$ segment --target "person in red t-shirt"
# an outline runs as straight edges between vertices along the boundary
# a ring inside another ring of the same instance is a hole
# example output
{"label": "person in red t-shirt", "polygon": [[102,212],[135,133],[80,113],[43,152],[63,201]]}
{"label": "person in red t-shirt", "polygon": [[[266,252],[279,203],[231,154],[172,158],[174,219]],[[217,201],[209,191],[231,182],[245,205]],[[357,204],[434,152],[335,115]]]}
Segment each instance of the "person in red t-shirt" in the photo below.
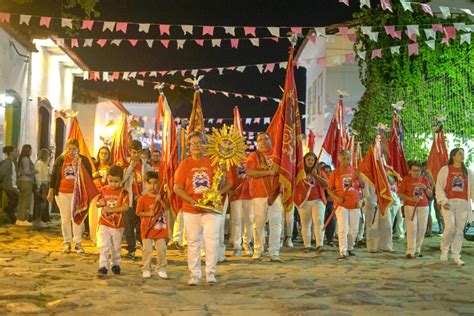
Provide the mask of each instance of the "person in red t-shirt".
{"label": "person in red t-shirt", "polygon": [[268,218],[269,226],[268,250],[270,255],[270,261],[275,262],[282,262],[280,255],[280,240],[282,232],[282,228],[284,208],[282,203],[278,179],[278,166],[272,162],[272,141],[269,135],[265,133],[262,133],[257,136],[257,151],[249,154],[246,165],[247,175],[250,179],[249,184],[250,195],[254,214],[254,253],[252,257],[253,260],[261,260],[263,253],[265,241],[265,224]]}
{"label": "person in red t-shirt", "polygon": [[461,266],[465,264],[461,259],[460,254],[464,237],[463,234],[464,227],[471,214],[471,204],[474,200],[474,173],[466,167],[464,163],[464,151],[460,148],[456,148],[450,151],[449,160],[449,164],[441,168],[438,174],[436,184],[436,197],[438,202],[442,207],[441,211],[443,215],[445,226],[440,248],[441,252],[440,260],[447,263],[449,250],[455,264]]}
{"label": "person in red t-shirt", "polygon": [[347,259],[347,255],[351,256],[355,255],[353,249],[359,228],[360,210],[361,204],[359,190],[360,182],[358,173],[350,166],[351,162],[351,155],[349,151],[343,150],[338,155],[339,167],[334,170],[331,174],[328,181],[328,194],[333,198],[336,209],[335,210],[338,226],[339,254],[339,259]]}
{"label": "person in red t-shirt", "polygon": [[406,253],[406,258],[414,258],[418,256],[422,257],[421,249],[427,227],[428,215],[428,198],[431,198],[433,194],[429,181],[426,177],[421,175],[422,167],[421,163],[414,161],[412,161],[409,166],[409,175],[404,177],[400,185],[398,193],[399,197],[404,201],[404,213],[406,221],[407,246]]}
{"label": "person in red t-shirt", "polygon": [[106,146],[104,146],[99,149],[96,160],[95,165],[97,171],[94,172],[93,175],[94,182],[97,188],[101,188],[103,186],[107,185],[108,170],[112,164],[111,155],[110,149]]}
{"label": "person in red t-shirt", "polygon": [[167,264],[166,257],[166,239],[168,236],[168,212],[169,206],[159,190],[160,185],[158,173],[154,171],[150,171],[145,174],[145,184],[146,190],[138,200],[136,209],[136,213],[141,219],[141,235],[143,247],[142,254],[142,260],[143,264],[142,268],[143,278],[151,278],[151,263],[153,248],[154,246],[157,252],[157,273],[160,278],[164,279],[168,279],[166,268]]}
{"label": "person in red t-shirt", "polygon": [[136,214],[135,210],[138,197],[143,193],[144,187],[144,174],[149,171],[155,171],[146,161],[141,159],[140,155],[142,150],[142,146],[141,142],[137,140],[132,140],[129,147],[130,155],[130,162],[124,174],[124,187],[127,191],[129,195],[130,205],[131,206],[125,214],[125,234],[127,245],[127,251],[126,258],[134,260],[136,259],[136,243],[137,239],[140,240],[140,222],[139,218]]}
{"label": "person in red t-shirt", "polygon": [[[206,262],[206,283],[213,284],[217,282],[215,275],[218,256],[219,244],[219,232],[222,215],[201,209],[196,204],[203,195],[211,186],[216,167],[212,166],[210,158],[204,155],[204,144],[206,141],[204,134],[198,131],[194,131],[189,134],[187,138],[190,150],[190,157],[182,161],[175,173],[174,180],[174,191],[183,202],[182,208],[184,224],[188,243],[188,250],[187,254],[188,266],[191,275],[188,281],[188,285],[194,286],[200,284],[201,274],[201,249],[204,243]],[[227,181],[220,190],[221,194],[225,193],[232,187],[232,183],[227,179],[223,178]]]}
{"label": "person in red t-shirt", "polygon": [[311,229],[313,223],[314,225],[314,233],[316,240],[316,249],[318,252],[322,251],[324,236],[323,226],[324,226],[325,211],[326,199],[324,190],[327,186],[327,179],[325,173],[316,166],[317,156],[312,152],[308,152],[304,157],[304,168],[306,176],[304,180],[301,184],[302,188],[297,188],[298,193],[305,195],[301,197],[300,203],[297,207],[301,222],[301,232],[303,240],[305,252],[309,252],[311,247]]}
{"label": "person in red t-shirt", "polygon": [[109,268],[109,252],[111,252],[112,265],[111,269],[114,275],[119,275],[121,271],[120,265],[121,253],[121,243],[125,224],[124,215],[129,207],[128,193],[123,189],[121,185],[123,178],[123,170],[120,166],[114,165],[109,168],[107,177],[108,185],[103,186],[100,191],[100,196],[96,204],[97,207],[101,209],[99,224],[97,245],[100,249],[98,275],[101,277],[106,276]]}

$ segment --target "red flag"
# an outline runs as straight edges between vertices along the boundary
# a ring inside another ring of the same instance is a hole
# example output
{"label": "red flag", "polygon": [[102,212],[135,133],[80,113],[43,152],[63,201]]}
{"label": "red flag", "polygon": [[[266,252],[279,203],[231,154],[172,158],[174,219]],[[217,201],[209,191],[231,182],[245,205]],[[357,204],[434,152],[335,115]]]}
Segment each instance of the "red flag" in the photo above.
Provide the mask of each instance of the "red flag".
{"label": "red flag", "polygon": [[233,125],[235,130],[241,135],[243,135],[243,129],[242,118],[241,118],[239,110],[237,106],[234,106],[233,110],[234,118],[234,123]]}
{"label": "red flag", "polygon": [[402,178],[408,175],[408,167],[403,148],[402,140],[403,138],[403,127],[400,120],[400,116],[398,114],[394,113],[392,117],[392,126],[388,148],[387,162]]}
{"label": "red flag", "polygon": [[79,126],[79,122],[75,116],[72,120],[70,129],[69,134],[67,140],[74,139],[78,140],[79,146],[79,153],[87,158],[92,168],[92,172],[96,171],[94,162],[93,161],[91,157],[90,153],[86,144],[81,130]]}
{"label": "red flag", "polygon": [[314,151],[315,139],[315,135],[311,129],[308,135],[308,140],[307,145],[309,153]]}
{"label": "red flag", "polygon": [[286,211],[290,211],[293,206],[293,194],[297,186],[305,178],[304,170],[302,144],[301,139],[302,135],[300,114],[299,112],[297,92],[294,79],[293,60],[294,49],[291,48],[289,56],[283,97],[277,110],[267,130],[273,142],[273,160],[279,167],[279,181],[283,189],[282,201]]}
{"label": "red flag", "polygon": [[382,216],[384,216],[386,212],[393,202],[389,185],[383,161],[382,145],[381,143],[382,135],[377,135],[375,140],[365,157],[360,167],[361,175],[368,181],[370,185],[374,187],[377,197],[378,205]]}
{"label": "red flag", "polygon": [[122,114],[120,118],[119,122],[112,139],[111,154],[112,162],[122,167],[126,167],[128,165],[129,151],[129,137],[127,117],[125,114]]}
{"label": "red flag", "polygon": [[195,89],[192,110],[191,115],[189,120],[189,124],[187,128],[187,134],[188,134],[193,131],[199,131],[204,133],[205,129],[202,109],[199,89]]}
{"label": "red flag", "polygon": [[427,167],[428,171],[435,183],[436,183],[437,177],[439,171],[443,166],[447,165],[449,160],[445,140],[444,133],[440,124],[435,131],[434,137],[432,145],[427,162]]}
{"label": "red flag", "polygon": [[345,139],[344,133],[345,133],[343,124],[344,118],[343,111],[343,107],[342,96],[338,102],[337,106],[329,127],[324,141],[321,150],[331,157],[332,164],[337,168],[338,164],[337,157],[340,151],[344,149],[344,145]]}
{"label": "red flag", "polygon": [[81,159],[76,159],[76,170],[78,170],[77,175],[75,181],[73,195],[73,208],[72,212],[74,221],[78,225],[82,223],[89,212],[88,211],[89,204],[99,193],[91,177],[87,171],[85,167],[81,162]]}

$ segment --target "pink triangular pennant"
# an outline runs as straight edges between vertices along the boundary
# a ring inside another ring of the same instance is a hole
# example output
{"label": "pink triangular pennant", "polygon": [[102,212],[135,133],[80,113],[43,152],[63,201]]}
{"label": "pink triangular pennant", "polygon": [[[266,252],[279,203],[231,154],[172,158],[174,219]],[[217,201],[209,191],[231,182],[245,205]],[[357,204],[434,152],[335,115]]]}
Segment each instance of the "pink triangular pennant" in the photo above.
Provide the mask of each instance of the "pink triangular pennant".
{"label": "pink triangular pennant", "polygon": [[211,36],[213,36],[214,30],[214,26],[203,26],[202,34],[203,36],[207,34]]}
{"label": "pink triangular pennant", "polygon": [[448,44],[450,40],[451,39],[455,39],[456,35],[456,28],[453,26],[446,26],[448,27],[444,27],[444,33],[445,37],[442,39],[441,43],[444,44]]}
{"label": "pink triangular pennant", "polygon": [[184,77],[187,71],[188,70],[181,70],[181,75]]}
{"label": "pink triangular pennant", "polygon": [[372,51],[372,56],[371,54],[372,59],[379,58],[383,57],[382,56],[382,49],[376,49]]}
{"label": "pink triangular pennant", "polygon": [[99,39],[98,41],[97,39],[97,43],[100,47],[104,47],[107,42],[107,39]]}
{"label": "pink triangular pennant", "polygon": [[161,35],[166,34],[170,35],[170,25],[164,24],[160,24],[159,27],[160,33]]}
{"label": "pink triangular pennant", "polygon": [[129,41],[134,48],[137,44],[138,40],[136,39],[129,39]]}
{"label": "pink triangular pennant", "polygon": [[144,77],[145,77],[147,72],[145,71],[141,71],[143,72],[138,72],[138,75]]}
{"label": "pink triangular pennant", "polygon": [[71,38],[71,48],[78,47],[79,47],[78,40],[77,38],[73,38],[72,40]]}
{"label": "pink triangular pennant", "polygon": [[203,69],[200,69],[203,71],[207,73],[213,70],[213,68],[207,68]]}
{"label": "pink triangular pennant", "polygon": [[160,43],[166,48],[168,48],[169,44],[169,40],[168,40],[162,39],[164,40],[160,40]]}
{"label": "pink triangular pennant", "polygon": [[401,39],[402,37],[402,32],[400,31],[394,31],[392,34],[393,38],[396,38]]}
{"label": "pink triangular pennant", "polygon": [[12,14],[4,12],[0,12],[0,22],[7,23],[11,22],[10,21],[11,15]]}
{"label": "pink triangular pennant", "polygon": [[442,24],[433,24],[432,27],[433,31],[438,32],[443,32],[443,28]]}
{"label": "pink triangular pennant", "polygon": [[218,93],[214,90],[209,89],[209,91],[208,89],[209,93],[213,94],[217,94]]}
{"label": "pink triangular pennant", "polygon": [[357,35],[355,34],[348,34],[347,37],[350,42],[355,43],[357,39]]}
{"label": "pink triangular pennant", "polygon": [[238,93],[233,94],[236,96],[234,97],[242,98],[242,94]]}
{"label": "pink triangular pennant", "polygon": [[223,118],[218,118],[216,121],[217,124],[222,124],[223,122]]}
{"label": "pink triangular pennant", "polygon": [[114,80],[118,80],[120,75],[120,73],[118,72],[113,72],[112,75],[112,79]]}
{"label": "pink triangular pennant", "polygon": [[274,63],[270,63],[272,64],[267,64],[265,67],[265,68],[264,72],[268,72],[272,73],[274,69],[275,65]]}
{"label": "pink triangular pennant", "polygon": [[170,87],[169,88],[172,90],[174,90],[175,86],[176,85],[172,84],[168,86]]}
{"label": "pink triangular pennant", "polygon": [[433,11],[432,13],[432,8],[430,7],[431,6],[425,3],[421,3],[420,5],[421,5],[422,10],[432,16],[434,16]]}
{"label": "pink triangular pennant", "polygon": [[259,98],[261,102],[269,100],[268,99],[268,98],[264,96],[260,96]]}
{"label": "pink triangular pennant", "polygon": [[342,36],[347,37],[348,31],[348,27],[342,26],[340,27],[338,27],[338,31]]}
{"label": "pink triangular pennant", "polygon": [[204,39],[196,39],[195,41],[197,45],[198,45],[202,47],[204,44]]}
{"label": "pink triangular pennant", "polygon": [[82,27],[81,29],[87,29],[91,31],[93,27],[94,23],[94,21],[92,20],[83,20]]}
{"label": "pink triangular pennant", "polygon": [[261,118],[257,117],[255,117],[253,123],[260,123]]}
{"label": "pink triangular pennant", "polygon": [[409,39],[413,42],[417,42],[417,37],[415,33],[408,33],[408,31],[405,31],[405,33]]}
{"label": "pink triangular pennant", "polygon": [[231,38],[230,43],[231,41],[231,48],[235,48],[236,49],[238,48],[239,40],[238,38]]}
{"label": "pink triangular pennant", "polygon": [[128,32],[127,31],[128,23],[126,22],[117,22],[116,25],[116,31],[120,31],[124,33]]}
{"label": "pink triangular pennant", "polygon": [[302,34],[302,27],[291,27],[291,32],[295,34]]}
{"label": "pink triangular pennant", "polygon": [[245,27],[244,28],[244,32],[246,36],[249,35],[256,37],[256,27],[247,26]]}
{"label": "pink triangular pennant", "polygon": [[345,57],[345,62],[348,63],[353,64],[355,61],[355,56],[352,54],[346,54]]}
{"label": "pink triangular pennant", "polygon": [[390,0],[380,0],[381,6],[383,10],[387,10],[393,13],[392,6]]}
{"label": "pink triangular pennant", "polygon": [[49,28],[51,20],[51,17],[48,17],[42,16],[40,19],[39,25],[42,26],[46,26],[44,27]]}
{"label": "pink triangular pennant", "polygon": [[395,31],[395,26],[393,25],[385,25],[384,27],[386,34],[392,36],[392,38],[394,37],[393,34]]}
{"label": "pink triangular pennant", "polygon": [[347,6],[349,6],[349,0],[339,0],[339,3],[343,3]]}
{"label": "pink triangular pennant", "polygon": [[236,66],[231,66],[224,68],[227,70],[231,70],[232,71],[236,69]]}
{"label": "pink triangular pennant", "polygon": [[167,73],[167,72],[165,69],[164,71],[160,71],[158,72],[161,76],[165,76]]}
{"label": "pink triangular pennant", "polygon": [[419,47],[418,43],[413,43],[408,45],[408,52],[409,56],[414,55],[418,55],[419,53]]}

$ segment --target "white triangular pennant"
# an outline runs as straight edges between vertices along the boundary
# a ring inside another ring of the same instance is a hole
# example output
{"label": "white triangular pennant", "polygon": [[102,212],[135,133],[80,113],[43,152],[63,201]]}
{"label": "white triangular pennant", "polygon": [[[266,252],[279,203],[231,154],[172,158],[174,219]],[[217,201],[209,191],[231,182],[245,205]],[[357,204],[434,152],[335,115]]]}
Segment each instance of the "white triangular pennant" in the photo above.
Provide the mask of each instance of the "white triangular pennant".
{"label": "white triangular pennant", "polygon": [[471,42],[471,33],[463,33],[465,34],[461,34],[460,40],[460,44],[466,43],[470,44]]}
{"label": "white triangular pennant", "polygon": [[130,72],[129,77],[132,78],[136,78],[137,72]]}
{"label": "white triangular pennant", "polygon": [[221,45],[221,39],[213,39],[211,40],[212,46],[213,47],[220,47]]}
{"label": "white triangular pennant", "polygon": [[61,47],[63,47],[65,43],[65,40],[62,38],[58,38],[56,41],[57,45]]}
{"label": "white triangular pennant", "polygon": [[276,37],[280,37],[280,28],[278,27],[268,27],[268,30],[272,36]]}
{"label": "white triangular pennant", "polygon": [[109,73],[107,72],[103,72],[102,75],[102,80],[108,82],[109,80]]}
{"label": "white triangular pennant", "polygon": [[183,31],[184,35],[186,35],[188,33],[192,35],[193,33],[193,26],[191,25],[181,25],[181,27]]}
{"label": "white triangular pennant", "polygon": [[225,33],[235,36],[235,27],[227,26],[224,27]]}
{"label": "white triangular pennant", "polygon": [[83,74],[83,80],[89,80],[89,72],[88,71],[84,71]]}
{"label": "white triangular pennant", "polygon": [[221,67],[217,68],[217,69],[219,73],[219,75],[222,75],[224,70],[224,68],[222,67]]}
{"label": "white triangular pennant", "polygon": [[246,67],[247,66],[240,66],[236,68],[236,71],[241,72],[241,73],[245,71]]}
{"label": "white triangular pennant", "polygon": [[121,44],[122,40],[120,39],[114,39],[116,40],[112,40],[111,43],[112,44],[118,46]]}
{"label": "white triangular pennant", "polygon": [[317,35],[317,36],[326,35],[326,29],[323,27],[317,27],[316,29],[315,27],[315,31]]}
{"label": "white triangular pennant", "polygon": [[380,33],[376,32],[372,32],[369,34],[369,38],[373,41],[377,42],[378,40],[378,34]]}
{"label": "white triangular pennant", "polygon": [[255,66],[257,67],[257,68],[260,73],[262,73],[263,69],[263,64],[259,64]]}
{"label": "white triangular pennant", "polygon": [[436,36],[434,31],[431,27],[431,29],[424,29],[425,35],[427,39],[431,39],[429,38],[435,39]]}
{"label": "white triangular pennant", "polygon": [[391,54],[400,54],[400,47],[402,46],[394,46],[390,47]]}
{"label": "white triangular pennant", "polygon": [[108,21],[104,21],[103,23],[103,27],[102,31],[104,32],[104,31],[108,30],[112,32],[114,31],[115,26],[115,22]]}
{"label": "white triangular pennant", "polygon": [[61,21],[61,27],[68,27],[68,28],[72,29],[72,19],[70,19],[62,18]]}
{"label": "white triangular pennant", "polygon": [[173,71],[169,71],[168,74],[173,75],[177,73],[177,70],[171,70]]}
{"label": "white triangular pennant", "polygon": [[20,15],[19,25],[24,24],[29,25],[31,17],[31,15]]}
{"label": "white triangular pennant", "polygon": [[469,9],[462,8],[460,9],[459,10],[471,16],[474,16],[474,13]]}
{"label": "white triangular pennant", "polygon": [[332,59],[333,64],[336,65],[342,65],[343,61],[344,60],[342,56],[336,55],[338,56],[333,56]]}
{"label": "white triangular pennant", "polygon": [[453,23],[453,24],[457,31],[465,31],[467,30],[466,25],[465,23]]}
{"label": "white triangular pennant", "polygon": [[142,80],[136,80],[138,86],[144,86],[144,81]]}
{"label": "white triangular pennant", "polygon": [[151,77],[157,77],[157,71],[151,71],[149,75]]}
{"label": "white triangular pennant", "polygon": [[419,26],[417,25],[407,25],[407,31],[409,36],[413,35],[411,34],[416,34],[418,36],[420,35],[419,30]]}
{"label": "white triangular pennant", "polygon": [[365,60],[366,56],[366,51],[358,51],[357,54],[359,57],[360,58],[363,60]]}
{"label": "white triangular pennant", "polygon": [[83,47],[92,47],[93,39],[85,39],[84,42]]}
{"label": "white triangular pennant", "polygon": [[362,7],[367,6],[369,8],[371,8],[370,0],[360,0],[360,8],[364,8]]}
{"label": "white triangular pennant", "polygon": [[147,39],[146,42],[149,47],[152,48],[154,44],[154,40],[152,39]]}
{"label": "white triangular pennant", "polygon": [[439,8],[442,14],[444,19],[445,19],[449,18],[451,14],[450,12],[450,8],[448,7],[443,6],[439,6]]}
{"label": "white triangular pennant", "polygon": [[140,22],[138,31],[141,32],[148,33],[150,28],[150,24],[146,23],[145,24],[141,23]]}
{"label": "white triangular pennant", "polygon": [[129,80],[129,72],[123,72],[123,74],[122,79],[125,80]]}
{"label": "white triangular pennant", "polygon": [[183,49],[185,41],[184,39],[181,39],[177,40],[177,49]]}
{"label": "white triangular pennant", "polygon": [[362,25],[361,30],[363,34],[369,36],[372,31],[372,27],[370,26],[363,26]]}
{"label": "white triangular pennant", "polygon": [[435,40],[431,40],[429,41],[425,41],[425,44],[433,50],[435,49]]}
{"label": "white triangular pennant", "polygon": [[191,71],[191,75],[194,77],[197,77],[198,71],[198,69],[194,69]]}
{"label": "white triangular pennant", "polygon": [[411,3],[406,1],[407,0],[400,0],[401,3],[405,11],[408,11],[413,12],[413,10],[411,6]]}
{"label": "white triangular pennant", "polygon": [[251,38],[249,39],[253,46],[259,47],[259,39],[257,38]]}
{"label": "white triangular pennant", "polygon": [[288,64],[288,62],[280,62],[279,64],[279,68],[282,69],[286,69]]}

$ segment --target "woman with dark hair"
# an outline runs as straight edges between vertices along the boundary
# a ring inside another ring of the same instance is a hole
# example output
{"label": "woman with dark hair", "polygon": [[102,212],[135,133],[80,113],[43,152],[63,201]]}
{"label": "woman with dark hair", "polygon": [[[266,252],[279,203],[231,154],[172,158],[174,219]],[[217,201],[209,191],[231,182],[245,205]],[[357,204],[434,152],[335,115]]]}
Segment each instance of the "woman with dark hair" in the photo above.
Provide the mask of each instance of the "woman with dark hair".
{"label": "woman with dark hair", "polygon": [[94,182],[98,188],[107,185],[107,178],[108,170],[112,164],[111,153],[110,149],[106,146],[104,146],[99,149],[95,163],[96,170],[93,175]]}
{"label": "woman with dark hair", "polygon": [[33,217],[35,226],[41,228],[45,227],[47,222],[49,221],[49,204],[47,200],[47,196],[48,192],[50,177],[49,167],[50,155],[50,150],[44,148],[39,151],[38,159],[35,164],[35,168],[36,172],[35,177],[36,179],[37,189],[35,193],[34,208],[34,213]]}
{"label": "woman with dark hair", "polygon": [[314,226],[314,233],[316,241],[316,249],[318,252],[322,251],[324,236],[324,231],[323,231],[325,212],[326,198],[324,188],[327,187],[327,180],[326,176],[322,170],[322,165],[316,164],[317,156],[312,152],[308,152],[304,157],[304,169],[306,176],[302,183],[302,187],[297,188],[298,192],[301,195],[298,201],[295,194],[295,201],[301,220],[301,229],[305,252],[309,252],[311,247],[311,231],[312,223]]}
{"label": "woman with dark hair", "polygon": [[464,151],[460,148],[455,148],[450,152],[448,165],[441,168],[437,176],[436,189],[436,197],[438,202],[441,206],[445,225],[444,231],[441,243],[441,253],[440,260],[447,263],[449,250],[451,252],[451,256],[455,264],[461,266],[465,265],[460,256],[463,240],[463,232],[471,207],[471,201],[474,200],[474,176],[471,170],[468,170],[464,163]]}
{"label": "woman with dark hair", "polygon": [[75,249],[76,253],[85,253],[81,245],[84,222],[79,225],[74,222],[73,214],[74,188],[76,181],[80,175],[80,165],[83,164],[87,172],[91,175],[91,166],[87,158],[79,154],[79,142],[75,139],[71,139],[67,142],[65,152],[58,157],[54,164],[49,187],[48,200],[51,203],[54,197],[59,208],[61,217],[61,227],[65,245],[64,243],[63,253],[71,253],[71,242],[74,237]]}
{"label": "woman with dark hair", "polygon": [[35,182],[35,172],[34,165],[31,159],[32,149],[31,145],[25,144],[23,146],[19,156],[18,163],[18,178],[17,182],[19,191],[19,200],[17,208],[17,218],[16,225],[23,226],[33,226],[28,220],[33,193],[33,186]]}

